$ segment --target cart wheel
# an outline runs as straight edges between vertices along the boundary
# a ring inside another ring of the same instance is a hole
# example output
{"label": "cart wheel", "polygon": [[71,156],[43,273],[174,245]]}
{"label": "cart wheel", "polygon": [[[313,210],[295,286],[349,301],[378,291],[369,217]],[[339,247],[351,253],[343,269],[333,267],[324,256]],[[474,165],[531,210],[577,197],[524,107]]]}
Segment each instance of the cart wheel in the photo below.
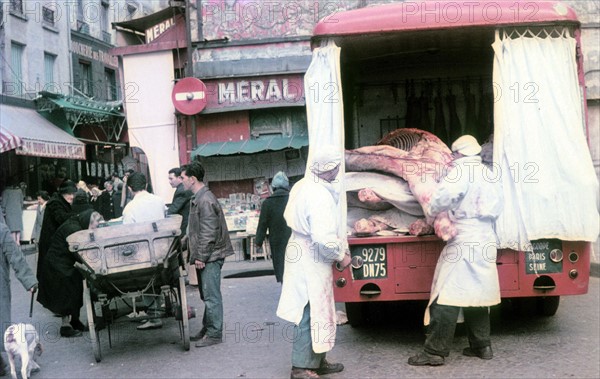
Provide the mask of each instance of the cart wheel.
{"label": "cart wheel", "polygon": [[91,301],[90,290],[85,279],[84,282],[84,301],[85,303],[88,322],[90,338],[92,345],[94,355],[96,362],[101,362],[102,356],[100,347],[100,343],[99,336],[97,336],[95,327],[94,318],[95,318],[93,302]]}
{"label": "cart wheel", "polygon": [[190,339],[189,324],[188,311],[186,291],[185,277],[180,275],[179,280],[179,302],[181,309],[182,320],[180,321],[182,326],[183,347],[187,352],[190,348]]}

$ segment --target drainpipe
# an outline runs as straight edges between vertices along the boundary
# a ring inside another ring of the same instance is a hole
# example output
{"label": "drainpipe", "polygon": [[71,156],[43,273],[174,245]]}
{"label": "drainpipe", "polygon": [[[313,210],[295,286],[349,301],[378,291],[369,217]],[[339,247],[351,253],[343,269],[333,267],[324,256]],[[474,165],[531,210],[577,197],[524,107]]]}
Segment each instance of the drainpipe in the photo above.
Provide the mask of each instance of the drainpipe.
{"label": "drainpipe", "polygon": [[[194,77],[193,60],[193,54],[191,38],[191,0],[186,0],[186,10],[185,14],[186,28],[186,46],[187,60],[186,77]],[[191,149],[194,150],[197,144],[197,133],[196,128],[195,115],[190,115],[192,116],[188,116],[191,126],[192,142]],[[201,2],[202,1],[198,0],[198,3],[201,7]]]}

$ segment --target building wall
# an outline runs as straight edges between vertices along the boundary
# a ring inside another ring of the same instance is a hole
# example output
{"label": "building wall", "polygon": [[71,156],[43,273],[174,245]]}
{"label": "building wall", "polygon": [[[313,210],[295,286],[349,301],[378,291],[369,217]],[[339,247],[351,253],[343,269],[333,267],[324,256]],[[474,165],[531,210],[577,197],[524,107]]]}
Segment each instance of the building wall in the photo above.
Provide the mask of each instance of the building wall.
{"label": "building wall", "polygon": [[[2,17],[0,29],[0,51],[3,58],[0,62],[1,67],[2,93],[6,95],[32,99],[42,90],[50,90],[54,92],[66,92],[70,83],[69,41],[70,41],[68,20],[61,7],[54,1],[23,1],[23,12],[11,12],[9,1],[2,1]],[[22,74],[22,83],[14,81],[11,46],[13,42],[23,45]],[[54,66],[54,83],[45,83],[44,52],[56,55]],[[54,25],[43,20],[43,10],[45,6],[54,11]]]}
{"label": "building wall", "polygon": [[[77,95],[91,97],[96,100],[105,101],[109,101],[122,100],[119,82],[118,63],[118,58],[107,53],[112,46],[98,39],[92,37],[84,33],[72,31],[71,53],[73,72],[73,81],[74,87],[78,90]],[[91,81],[89,85],[87,93],[84,93],[82,81],[87,80],[82,70],[81,62],[88,64],[91,70]],[[113,73],[114,83],[106,78],[105,70],[109,70]],[[109,94],[109,87],[112,87],[113,92]]]}

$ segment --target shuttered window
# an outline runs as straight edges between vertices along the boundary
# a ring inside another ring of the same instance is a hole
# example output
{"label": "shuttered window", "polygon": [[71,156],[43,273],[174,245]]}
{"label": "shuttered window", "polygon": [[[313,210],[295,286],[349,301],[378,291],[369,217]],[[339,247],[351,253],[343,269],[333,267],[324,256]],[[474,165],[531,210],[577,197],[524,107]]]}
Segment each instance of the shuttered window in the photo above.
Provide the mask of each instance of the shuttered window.
{"label": "shuttered window", "polygon": [[12,83],[11,87],[14,88],[15,95],[23,95],[23,89],[23,59],[24,45],[12,42],[11,47],[11,53]]}
{"label": "shuttered window", "polygon": [[48,53],[44,53],[44,60],[45,86],[46,90],[54,87],[54,69],[56,57],[55,55]]}

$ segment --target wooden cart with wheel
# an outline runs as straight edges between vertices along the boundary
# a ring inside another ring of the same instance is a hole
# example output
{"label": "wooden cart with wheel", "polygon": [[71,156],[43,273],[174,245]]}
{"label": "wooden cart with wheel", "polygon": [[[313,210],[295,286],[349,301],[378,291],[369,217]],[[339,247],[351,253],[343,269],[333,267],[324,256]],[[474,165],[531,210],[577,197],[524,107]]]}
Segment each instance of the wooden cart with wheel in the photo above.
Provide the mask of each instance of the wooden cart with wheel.
{"label": "wooden cart with wheel", "polygon": [[182,216],[173,215],[164,219],[151,222],[109,226],[91,230],[84,230],[70,235],[67,239],[71,251],[78,254],[80,262],[75,265],[84,275],[84,300],[95,361],[100,362],[102,358],[100,339],[100,331],[106,329],[108,334],[109,346],[112,346],[111,327],[119,318],[126,318],[130,321],[135,321],[174,317],[178,322],[184,349],[189,350],[190,344],[189,321],[190,315],[187,304],[185,277],[187,276],[179,237],[181,233],[180,227]]}

